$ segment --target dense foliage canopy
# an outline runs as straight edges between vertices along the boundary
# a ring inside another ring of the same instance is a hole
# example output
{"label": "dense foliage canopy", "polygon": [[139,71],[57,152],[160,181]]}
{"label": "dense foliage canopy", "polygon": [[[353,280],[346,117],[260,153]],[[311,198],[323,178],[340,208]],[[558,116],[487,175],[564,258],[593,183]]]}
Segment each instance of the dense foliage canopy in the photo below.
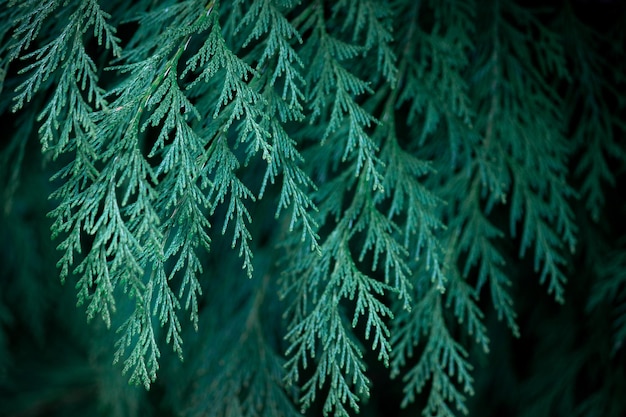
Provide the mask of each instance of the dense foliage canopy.
{"label": "dense foliage canopy", "polygon": [[622,416],[626,414],[626,232],[622,189],[626,156],[626,7],[619,1],[526,2],[510,0],[234,0],[138,1],[109,0],[0,0],[0,109],[3,131],[0,152],[0,414],[14,416],[279,416],[428,415]]}

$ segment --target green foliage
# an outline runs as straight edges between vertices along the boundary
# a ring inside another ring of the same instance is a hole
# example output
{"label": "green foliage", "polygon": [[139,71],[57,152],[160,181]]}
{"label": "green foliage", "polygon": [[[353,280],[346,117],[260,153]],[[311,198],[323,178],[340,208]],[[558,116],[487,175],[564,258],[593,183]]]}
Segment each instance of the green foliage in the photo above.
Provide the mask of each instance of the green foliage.
{"label": "green foliage", "polygon": [[[513,0],[377,1],[371,0],[101,1],[0,0],[0,110],[7,133],[0,150],[2,197],[0,315],[0,410],[11,415],[59,414],[224,416],[375,415],[378,402],[385,416],[407,410],[429,416],[500,415],[513,409],[527,415],[623,415],[626,403],[612,397],[626,386],[623,370],[626,317],[624,230],[617,225],[625,207],[618,188],[626,161],[624,71],[626,8],[617,4],[597,6],[599,15],[614,21],[597,25],[577,0],[533,10]],[[539,353],[506,359],[533,344]]]}

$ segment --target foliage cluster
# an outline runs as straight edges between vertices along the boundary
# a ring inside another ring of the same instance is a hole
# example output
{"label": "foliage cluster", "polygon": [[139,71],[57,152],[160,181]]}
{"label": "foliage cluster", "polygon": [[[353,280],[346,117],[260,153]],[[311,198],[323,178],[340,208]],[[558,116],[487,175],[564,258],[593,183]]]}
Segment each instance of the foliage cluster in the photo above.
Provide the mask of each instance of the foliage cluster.
{"label": "foliage cluster", "polygon": [[389,0],[272,0],[198,1],[0,0],[0,109],[7,134],[0,147],[2,192],[0,312],[0,408],[10,415],[68,414],[221,416],[388,415],[416,410],[426,416],[495,415],[505,412],[533,415],[619,416],[626,412],[625,379],[626,297],[626,251],[619,223],[625,203],[616,186],[624,176],[626,120],[626,9],[616,1],[601,5],[571,1],[536,9],[512,0]]}

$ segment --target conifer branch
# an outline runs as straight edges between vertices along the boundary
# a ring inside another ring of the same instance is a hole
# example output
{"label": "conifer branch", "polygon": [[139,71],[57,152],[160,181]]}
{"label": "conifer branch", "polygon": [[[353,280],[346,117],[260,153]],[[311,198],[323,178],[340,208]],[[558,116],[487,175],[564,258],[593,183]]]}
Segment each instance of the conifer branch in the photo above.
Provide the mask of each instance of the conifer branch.
{"label": "conifer branch", "polygon": [[[324,2],[320,0],[308,6],[297,19],[301,26],[299,30],[303,32],[311,30],[312,32],[306,46],[305,54],[309,64],[309,72],[306,77],[309,88],[308,95],[312,111],[311,122],[323,116],[326,126],[321,138],[323,144],[330,138],[341,141],[345,144],[341,161],[356,160],[355,173],[358,177],[362,169],[375,190],[382,191],[381,163],[377,155],[378,147],[365,131],[377,122],[374,117],[365,110],[356,102],[354,97],[372,91],[367,82],[363,81],[344,67],[340,61],[355,58],[363,49],[333,37],[326,29],[327,23],[324,14]],[[329,113],[321,114],[326,109],[330,109]]]}

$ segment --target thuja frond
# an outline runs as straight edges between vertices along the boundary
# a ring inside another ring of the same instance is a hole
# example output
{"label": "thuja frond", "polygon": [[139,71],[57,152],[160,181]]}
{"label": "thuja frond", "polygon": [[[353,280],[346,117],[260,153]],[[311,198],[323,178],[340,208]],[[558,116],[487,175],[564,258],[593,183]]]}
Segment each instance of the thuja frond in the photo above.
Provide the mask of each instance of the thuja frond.
{"label": "thuja frond", "polygon": [[391,44],[394,40],[392,23],[393,13],[390,6],[385,3],[370,1],[340,0],[333,5],[333,12],[345,14],[342,30],[352,29],[352,36],[353,42],[362,39],[364,50],[376,55],[376,72],[381,74],[389,85],[395,85],[397,79],[396,54]]}
{"label": "thuja frond", "polygon": [[[390,195],[389,218],[400,217],[404,223],[404,228],[402,232],[404,240],[404,247],[414,259],[423,259],[426,270],[431,274],[431,279],[440,291],[444,292],[446,279],[442,270],[443,266],[441,262],[441,248],[437,233],[443,226],[438,214],[439,205],[443,203],[420,182],[420,178],[428,174],[434,174],[432,168],[428,163],[413,156],[400,147],[396,133],[395,117],[393,107],[394,102],[392,98],[387,104],[382,119],[386,122],[385,127],[380,127],[379,134],[384,135],[384,146],[381,152],[381,158],[387,167],[385,171],[384,185],[386,192]],[[396,281],[395,287],[401,289],[400,298],[406,299],[405,308],[409,308],[408,288],[402,288],[401,283]]]}
{"label": "thuja frond", "polygon": [[[104,42],[106,47],[111,49],[114,55],[119,55],[121,51],[118,40],[114,35],[116,30],[108,24],[106,20],[109,16],[101,10],[97,1],[87,1],[70,5],[76,8],[68,18],[68,22],[59,35],[40,48],[23,56],[22,59],[35,61],[21,70],[22,73],[28,73],[28,77],[21,85],[16,88],[14,111],[22,107],[33,96],[61,64],[66,77],[76,78],[80,83],[80,90],[85,92],[90,102],[96,90],[95,66],[85,51],[83,36],[91,28],[100,45]],[[54,9],[54,5],[50,5],[50,10],[43,11],[35,20],[27,31],[35,35],[42,23],[40,19],[44,18]],[[60,103],[51,102],[52,108],[64,108],[68,86],[56,89],[61,94]],[[99,106],[103,104],[102,100],[94,96],[95,106]],[[28,43],[29,35],[24,35],[24,41]],[[18,53],[25,45],[17,45]]]}
{"label": "thuja frond", "polygon": [[[277,218],[281,211],[293,205],[290,227],[290,231],[301,223],[303,240],[310,240],[312,249],[318,249],[317,224],[310,212],[316,209],[306,189],[315,185],[299,165],[304,160],[296,148],[296,143],[285,130],[285,124],[292,121],[299,121],[304,118],[303,105],[304,94],[301,90],[304,79],[300,72],[304,65],[291,44],[294,40],[302,41],[300,35],[287,19],[279,6],[271,1],[255,2],[242,19],[242,27],[251,26],[250,32],[243,46],[264,37],[258,48],[262,51],[256,67],[261,74],[261,82],[265,84],[262,90],[268,116],[264,121],[269,124],[267,129],[273,140],[271,154],[261,188],[259,197],[262,198],[268,183],[273,183],[280,169],[283,177],[281,192],[276,213]],[[265,68],[275,68],[272,74]],[[284,7],[291,8],[293,4],[287,3]]]}
{"label": "thuja frond", "polygon": [[238,137],[240,142],[244,143],[249,142],[247,153],[249,158],[260,151],[263,159],[269,161],[272,148],[268,141],[269,135],[262,121],[266,116],[260,110],[264,98],[248,84],[255,70],[236,55],[226,46],[217,17],[217,13],[213,13],[212,18],[212,27],[208,37],[199,51],[189,59],[184,75],[199,68],[201,70],[200,75],[189,87],[193,88],[201,80],[208,83],[218,72],[223,80],[220,94],[214,106],[213,119],[221,115],[225,120],[224,124],[220,128],[224,131],[228,130],[235,121],[243,118],[243,122],[238,126]]}
{"label": "thuja frond", "polygon": [[355,160],[355,176],[363,170],[375,189],[382,190],[381,162],[377,156],[378,147],[366,131],[376,122],[375,118],[356,102],[356,96],[372,92],[369,84],[347,69],[342,62],[356,57],[363,49],[357,45],[351,44],[333,36],[327,29],[328,22],[324,12],[324,1],[316,1],[309,5],[296,20],[301,24],[297,28],[302,33],[311,31],[302,52],[309,70],[305,77],[308,87],[307,94],[312,112],[311,116],[312,122],[318,118],[326,126],[321,137],[322,141],[339,139],[344,145],[342,161]]}
{"label": "thuja frond", "polygon": [[605,96],[612,96],[616,90],[614,85],[618,80],[603,76],[610,65],[598,49],[601,39],[586,26],[568,9],[560,22],[565,32],[564,40],[572,55],[573,74],[565,102],[568,108],[567,119],[575,123],[570,128],[580,159],[574,172],[582,181],[579,191],[592,218],[597,222],[605,200],[603,189],[606,185],[615,186],[615,178],[609,166],[611,160],[626,161],[626,150],[619,144],[619,137],[626,132],[626,124],[611,111]]}
{"label": "thuja frond", "polygon": [[504,237],[505,233],[493,225],[483,212],[480,195],[484,187],[477,173],[470,184],[462,177],[458,178],[459,183],[450,189],[457,190],[452,192],[469,189],[469,193],[459,200],[458,217],[459,226],[461,230],[458,243],[459,250],[467,254],[463,270],[463,276],[468,276],[471,268],[478,266],[478,275],[476,289],[479,293],[483,286],[488,283],[492,301],[500,320],[504,319],[514,335],[519,335],[519,327],[516,322],[516,314],[513,308],[512,299],[508,291],[511,281],[504,271],[505,261],[501,252],[496,246],[497,240]]}
{"label": "thuja frond", "polygon": [[[414,287],[413,296],[416,301],[411,310],[402,309],[392,324],[392,346],[391,377],[403,374],[405,383],[403,405],[413,402],[417,394],[425,391],[429,392],[426,408],[431,415],[450,416],[456,415],[449,405],[465,414],[467,413],[466,395],[473,395],[473,379],[470,374],[472,367],[467,358],[468,354],[465,349],[450,333],[446,311],[461,325],[465,326],[467,334],[474,338],[484,352],[489,352],[489,340],[486,327],[483,322],[483,313],[477,305],[478,294],[458,271],[453,260],[459,256],[458,234],[453,227],[442,235],[444,243],[446,257],[441,260],[446,279],[445,294],[441,291],[424,266],[412,268],[418,274]],[[414,363],[415,349],[420,353],[418,362]],[[409,364],[410,370],[405,373],[402,369]],[[424,350],[415,347],[422,345]]]}
{"label": "thuja frond", "polygon": [[[94,110],[103,108],[107,105],[103,90],[98,85],[95,64],[86,52],[83,35],[92,28],[96,37],[106,36],[105,44],[119,54],[119,47],[113,35],[114,29],[108,26],[105,20],[106,15],[100,10],[96,2],[81,2],[72,13],[67,24],[59,37],[51,41],[37,53],[43,59],[29,66],[29,75],[21,85],[22,92],[18,97],[18,103],[37,91],[43,80],[52,74],[59,64],[61,73],[54,94],[38,118],[43,122],[39,130],[43,149],[53,148],[55,158],[67,152],[75,153],[74,159],[55,176],[66,181],[52,196],[60,201],[58,208],[50,214],[56,218],[52,228],[53,236],[62,233],[69,233],[68,238],[58,246],[65,252],[60,262],[62,280],[67,276],[74,261],[74,255],[81,252],[81,235],[83,228],[95,228],[95,215],[99,209],[98,196],[102,196],[103,187],[90,189],[100,172],[96,166],[99,146],[93,114]],[[64,55],[68,52],[53,54],[58,48],[69,49],[69,55]],[[110,302],[110,294],[103,297],[104,305]],[[103,284],[103,290],[107,292],[112,289]],[[108,280],[105,276],[98,279]],[[96,313],[93,309],[90,316]]]}
{"label": "thuja frond", "polygon": [[[309,253],[298,256],[299,262],[293,264],[287,280],[287,294],[294,297],[289,312],[287,383],[300,381],[300,367],[306,368],[310,358],[317,358],[312,374],[302,385],[301,404],[307,409],[317,399],[319,389],[329,389],[323,400],[323,413],[339,416],[349,415],[347,406],[358,411],[360,399],[369,397],[369,380],[365,374],[360,344],[354,338],[344,315],[341,300],[355,300],[352,327],[358,325],[361,316],[365,316],[365,338],[378,353],[378,359],[387,364],[390,356],[389,331],[385,320],[393,314],[378,297],[394,292],[409,305],[406,251],[396,240],[397,226],[379,211],[378,205],[383,176],[377,172],[384,170],[374,140],[365,131],[375,120],[351,97],[370,91],[367,85],[344,68],[340,61],[355,58],[359,48],[330,35],[321,2],[307,7],[299,17],[301,33],[311,33],[302,53],[311,65],[311,69],[305,78],[311,87],[309,92],[312,114],[327,125],[322,133],[322,143],[306,155],[315,160],[317,155],[342,155],[343,162],[354,161],[341,168],[336,180],[328,181],[318,192],[321,223],[332,222],[334,216],[337,223],[321,245],[321,257]],[[367,255],[372,255],[372,270],[378,270],[378,257],[384,253],[384,284],[362,272],[357,265]],[[358,262],[352,255],[349,242],[362,235],[361,251]],[[351,175],[352,168],[358,177],[350,181],[350,188],[355,187],[353,198],[345,194],[346,181]],[[337,5],[333,12],[340,13],[342,5]],[[354,18],[348,10],[346,21]],[[327,175],[320,166],[319,175]],[[347,208],[341,209],[342,202],[347,202]],[[359,16],[363,15],[365,9],[359,9]]]}
{"label": "thuja frond", "polygon": [[[159,126],[160,132],[148,156],[160,155],[161,161],[156,170],[156,175],[163,177],[159,183],[157,191],[161,197],[156,204],[156,209],[166,219],[163,223],[163,243],[153,242],[163,247],[162,253],[153,261],[158,265],[157,276],[164,276],[162,269],[162,259],[176,260],[167,279],[171,280],[178,274],[183,275],[178,297],[182,300],[186,290],[185,308],[189,310],[191,319],[196,327],[198,318],[197,296],[201,291],[197,275],[203,272],[197,251],[200,246],[208,250],[211,240],[207,233],[211,225],[205,213],[209,204],[201,185],[201,178],[206,174],[203,170],[205,141],[190,127],[189,123],[200,118],[200,114],[180,89],[177,80],[178,52],[171,61],[161,84],[147,101],[148,110],[153,111],[141,129],[145,129],[148,125]],[[174,308],[163,309],[166,305],[178,306],[165,280],[161,279],[162,289],[171,301],[164,304],[160,304],[161,296],[156,299],[155,311],[161,306],[161,324],[170,323],[170,331],[173,337],[180,337],[173,330],[180,326],[176,324]]]}
{"label": "thuja frond", "polygon": [[[415,401],[415,396],[425,390],[426,384],[432,381],[425,410],[429,415],[446,416],[455,416],[454,412],[450,407],[450,403],[457,410],[467,415],[466,395],[473,395],[473,378],[470,373],[473,367],[467,361],[467,352],[451,335],[444,318],[443,295],[432,285],[422,294],[411,312],[403,311],[394,322],[392,343],[394,347],[394,357],[391,363],[392,377],[402,374],[405,383],[403,405]],[[425,339],[425,343],[416,364],[406,373],[400,371],[415,354],[415,346]]]}
{"label": "thuja frond", "polygon": [[[565,277],[561,269],[565,261],[561,249],[563,244],[574,251],[576,228],[568,199],[574,196],[574,190],[565,182],[566,162],[573,149],[563,136],[564,125],[559,112],[560,103],[554,88],[545,81],[546,74],[540,71],[544,68],[557,76],[563,73],[564,60],[562,46],[552,38],[556,35],[535,21],[529,11],[519,9],[511,3],[505,2],[494,9],[494,25],[489,32],[492,37],[492,46],[488,60],[483,61],[490,72],[489,79],[482,81],[490,84],[490,96],[483,103],[487,117],[479,122],[485,130],[485,143],[490,145],[492,141],[498,141],[497,150],[500,162],[506,166],[512,176],[512,196],[510,222],[511,232],[515,236],[518,221],[522,221],[522,231],[520,252],[522,256],[531,245],[535,247],[535,268],[541,271],[540,282],[549,281],[548,290],[559,301],[563,301],[563,285]],[[512,39],[519,35],[519,29],[507,21],[507,13],[512,13],[531,30],[539,30],[542,34],[541,51],[536,50],[537,43],[511,43]],[[527,66],[535,51],[537,58],[545,64],[540,69]],[[512,94],[523,91],[529,92],[523,103],[515,100]],[[524,115],[528,108],[534,110],[538,116],[531,119]],[[515,68],[527,68],[521,75]]]}
{"label": "thuja frond", "polygon": [[423,28],[420,22],[420,17],[427,5],[415,2],[400,2],[398,15],[408,21],[403,26],[404,32],[397,34],[403,44],[399,58],[399,78],[397,105],[409,105],[407,121],[412,124],[415,119],[421,121],[418,143],[423,143],[428,136],[432,135],[443,120],[450,130],[449,139],[450,147],[454,150],[460,146],[459,140],[461,135],[455,135],[453,129],[458,119],[465,124],[469,124],[474,112],[471,106],[467,83],[463,72],[469,63],[467,53],[473,45],[471,39],[474,29],[473,11],[475,7],[472,0],[458,2],[434,2],[429,5],[440,16],[438,20],[440,24],[432,28]]}
{"label": "thuja frond", "polygon": [[[287,209],[293,205],[289,229],[293,230],[298,226],[302,228],[301,238],[302,242],[308,239],[312,250],[319,250],[317,231],[318,225],[311,212],[317,208],[305,188],[314,188],[314,184],[310,178],[298,164],[303,160],[295,146],[295,142],[287,133],[276,119],[272,117],[270,131],[274,140],[271,160],[264,177],[260,195],[261,199],[268,181],[273,183],[280,166],[282,170],[282,185],[276,213],[277,218],[283,209]],[[275,101],[268,98],[270,105]]]}
{"label": "thuja frond", "polygon": [[[459,325],[464,326],[468,335],[473,338],[483,352],[489,353],[489,338],[487,332],[487,328],[484,323],[484,314],[478,304],[479,296],[479,292],[467,282],[465,278],[459,274],[455,268],[446,272],[450,279],[449,290],[447,291],[445,299],[445,308],[452,312]],[[456,245],[453,237],[450,247]],[[515,332],[516,328],[511,329]]]}
{"label": "thuja frond", "polygon": [[37,0],[26,1],[22,2],[3,0],[2,3],[4,11],[11,19],[4,20],[3,31],[3,35],[9,32],[11,25],[15,27],[10,38],[3,45],[0,50],[3,62],[3,68],[6,63],[19,57],[31,44],[38,36],[44,24],[49,24],[48,18],[60,5],[59,1],[42,2]]}
{"label": "thuja frond", "polygon": [[253,3],[242,19],[240,28],[249,28],[249,33],[243,45],[244,47],[263,38],[262,42],[257,47],[260,53],[260,57],[255,57],[257,61],[256,68],[260,71],[265,68],[272,69],[269,84],[283,83],[281,96],[287,105],[287,113],[280,115],[284,119],[300,120],[303,116],[302,101],[304,97],[302,90],[303,77],[300,72],[304,64],[291,44],[295,41],[302,43],[301,35],[285,15],[297,4],[293,1],[279,2],[267,0]]}
{"label": "thuja frond", "polygon": [[[390,293],[396,293],[407,302],[409,285],[405,260],[406,252],[393,235],[398,228],[377,209],[375,199],[376,191],[371,190],[365,172],[361,174],[356,184],[356,192],[348,207],[343,213],[333,231],[321,246],[321,257],[309,252],[302,255],[289,272],[287,294],[294,297],[289,312],[290,323],[287,338],[290,343],[287,353],[290,357],[286,363],[288,384],[300,380],[300,365],[306,369],[309,358],[317,357],[313,375],[304,382],[301,403],[307,409],[317,397],[317,390],[330,384],[328,393],[324,400],[324,414],[347,415],[346,405],[358,410],[358,401],[369,396],[369,380],[365,374],[360,344],[354,338],[343,313],[342,300],[354,300],[355,304],[351,327],[358,326],[361,316],[365,317],[365,340],[371,340],[371,347],[378,352],[378,358],[387,364],[391,351],[389,341],[390,334],[385,319],[392,317],[392,311],[378,298]],[[373,270],[377,269],[379,255],[385,252],[384,273],[384,284],[359,270],[357,259],[351,253],[349,242],[363,234],[360,261],[366,253],[373,253]],[[347,166],[344,174],[350,177],[351,166]],[[326,200],[319,202],[322,209]],[[331,192],[330,203],[335,198]]]}
{"label": "thuja frond", "polygon": [[[79,279],[79,302],[88,302],[88,318],[100,314],[109,326],[115,308],[116,288],[121,288],[134,303],[134,312],[120,331],[116,361],[127,355],[124,370],[134,369],[130,379],[147,387],[157,376],[159,350],[152,327],[153,308],[162,325],[168,325],[167,340],[172,342],[175,351],[182,356],[180,324],[176,315],[179,303],[165,277],[164,264],[166,256],[172,257],[178,252],[165,248],[163,241],[171,224],[160,224],[165,212],[172,208],[168,201],[157,203],[155,187],[156,174],[141,152],[138,144],[143,122],[142,117],[146,115],[146,122],[156,126],[172,104],[184,112],[184,100],[173,79],[167,77],[168,73],[176,74],[178,60],[188,40],[189,32],[177,32],[177,38],[165,40],[151,57],[123,68],[130,76],[112,92],[114,99],[108,107],[101,103],[98,113],[88,118],[90,128],[76,154],[84,156],[85,162],[67,168],[61,175],[82,175],[63,186],[56,195],[63,198],[68,191],[76,194],[73,200],[86,204],[69,203],[57,210],[57,230],[71,233],[61,246],[66,252],[62,259],[63,271],[68,271],[74,259],[73,253],[81,251],[80,241],[83,232],[95,238],[84,259],[75,270],[83,276]],[[181,256],[187,268],[180,295],[187,286],[189,293],[186,307],[192,309],[192,320],[197,320],[196,294],[200,288],[194,275],[199,269],[199,262],[192,252],[200,239],[194,240],[192,245]],[[170,118],[165,120],[155,149],[164,146],[164,138],[174,127],[175,112],[171,112]],[[192,31],[200,29],[206,12],[200,8],[199,17],[191,27]],[[158,174],[172,172],[171,161],[165,158]],[[87,94],[103,102],[101,93],[91,86]],[[152,95],[165,99],[162,106],[153,108]],[[185,195],[186,189],[184,184],[173,190],[172,196]],[[88,65],[79,81],[93,74],[93,69]],[[145,77],[145,70],[155,74],[153,78]],[[189,132],[181,128],[177,132],[179,136]],[[182,117],[176,120],[179,126],[186,119]],[[95,155],[96,148],[100,153],[92,160],[86,159]],[[182,268],[177,265],[172,274]],[[93,167],[84,171],[84,165]],[[102,26],[95,20],[95,27]],[[161,72],[156,71],[162,63]],[[95,136],[99,142],[92,143]],[[189,103],[186,108],[192,113]]]}
{"label": "thuja frond", "polygon": [[239,240],[239,256],[243,256],[243,268],[247,270],[248,276],[252,276],[252,253],[249,243],[251,235],[245,222],[250,223],[252,219],[244,201],[247,199],[254,200],[254,195],[236,175],[235,171],[239,168],[239,162],[228,146],[225,138],[219,137],[215,142],[215,148],[206,166],[209,171],[215,170],[214,181],[216,185],[208,196],[211,212],[214,212],[218,205],[224,202],[227,195],[229,200],[222,233],[225,233],[231,220],[235,221],[232,242],[233,249]]}
{"label": "thuja frond", "polygon": [[[302,384],[303,391],[300,401],[305,410],[315,401],[318,389],[325,387],[328,380],[330,384],[328,393],[324,401],[324,414],[348,416],[344,403],[357,410],[360,396],[368,397],[368,380],[366,376],[360,347],[353,338],[339,305],[340,300],[350,294],[350,289],[340,290],[347,285],[359,285],[358,275],[367,280],[355,267],[351,256],[339,239],[331,239],[321,245],[322,257],[312,254],[308,254],[309,259],[303,262],[304,268],[294,264],[291,292],[295,292],[295,296],[287,338],[290,343],[287,353],[290,357],[286,364],[288,385],[300,381],[300,366],[307,368],[308,361],[314,357],[318,358],[312,376]],[[388,347],[384,333],[381,355],[386,356]],[[383,312],[371,312],[379,323]],[[332,256],[329,245],[340,245]],[[300,273],[305,273],[306,280],[294,279]],[[331,263],[337,263],[336,267],[331,268]],[[312,296],[311,305],[306,301]],[[329,280],[328,285],[323,285],[325,280]],[[358,312],[354,318],[358,320]],[[377,328],[377,333],[383,329]]]}
{"label": "thuja frond", "polygon": [[147,390],[156,378],[159,366],[158,361],[160,353],[152,323],[151,304],[154,288],[151,280],[146,287],[136,290],[137,294],[136,303],[133,311],[126,320],[118,329],[120,337],[115,344],[117,349],[114,358],[114,363],[123,359],[123,373],[131,371],[129,381],[134,384],[142,384]]}
{"label": "thuja frond", "polygon": [[[444,185],[452,179],[448,177],[449,166],[458,163],[460,155],[472,155],[465,148],[477,142],[470,130],[473,113],[463,72],[469,63],[465,55],[472,45],[470,40],[473,30],[472,2],[460,3],[431,4],[442,25],[423,30],[418,17],[421,5],[404,3],[400,15],[410,20],[399,37],[406,40],[399,54],[399,84],[389,97],[382,119],[389,128],[383,153],[393,189],[390,214],[402,217],[406,223],[405,243],[416,256],[415,261],[410,263],[414,278],[412,296],[415,302],[410,310],[400,310],[392,325],[392,352],[391,377],[403,374],[405,383],[403,407],[413,402],[417,393],[428,391],[425,413],[443,416],[455,415],[455,411],[467,412],[466,395],[472,395],[474,388],[466,351],[447,328],[444,312],[449,310],[458,323],[465,325],[467,333],[487,352],[489,341],[481,312],[477,304],[478,295],[457,271],[455,259],[459,256],[457,235],[452,222],[445,230],[441,220],[442,214],[455,207],[454,199],[467,199],[466,192],[434,195],[428,188],[443,176]],[[397,133],[402,128],[396,124],[395,107],[409,104],[408,121],[420,121],[411,142],[438,150],[433,152],[446,153],[445,165],[431,165],[400,148]],[[426,344],[417,363],[406,373],[401,369],[413,361],[415,345]],[[447,143],[437,144],[445,138]],[[421,59],[414,59],[419,52]]]}

